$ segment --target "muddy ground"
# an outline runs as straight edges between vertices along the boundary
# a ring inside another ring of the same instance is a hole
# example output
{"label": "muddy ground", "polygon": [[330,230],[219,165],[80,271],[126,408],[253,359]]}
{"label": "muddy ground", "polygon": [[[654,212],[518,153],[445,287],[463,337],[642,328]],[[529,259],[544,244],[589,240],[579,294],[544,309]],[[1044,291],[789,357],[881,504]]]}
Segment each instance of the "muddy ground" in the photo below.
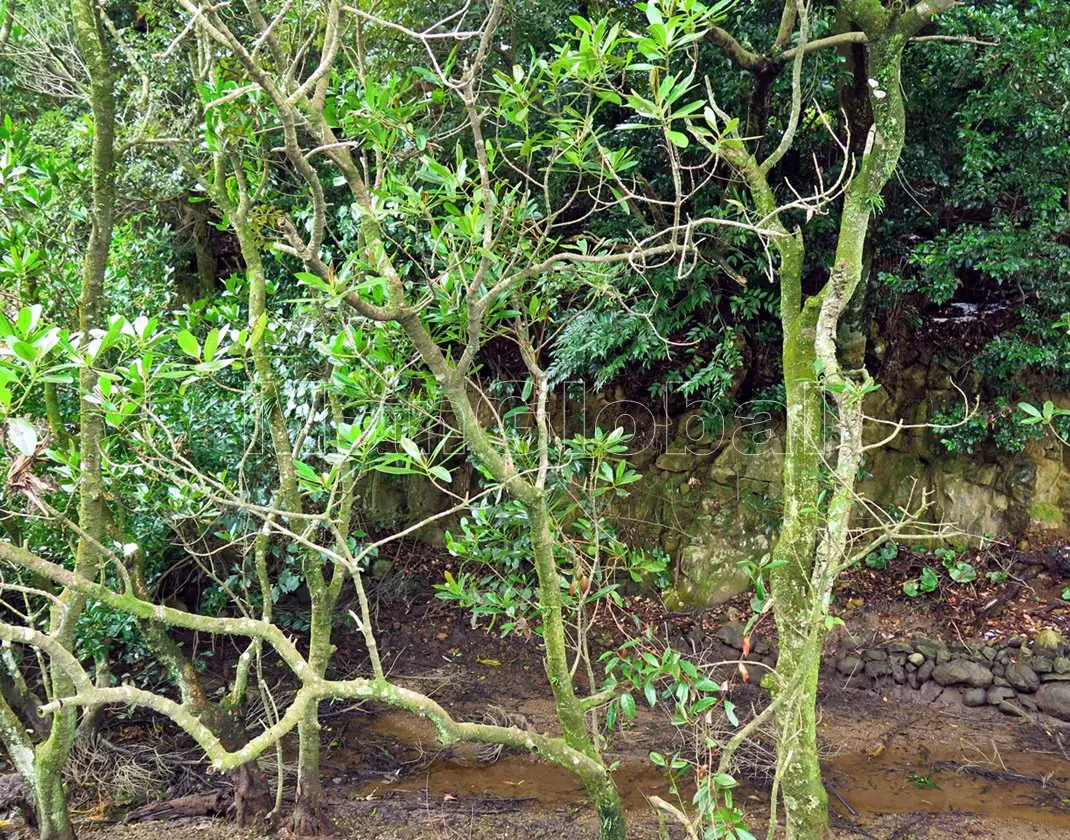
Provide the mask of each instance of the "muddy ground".
{"label": "muddy ground", "polygon": [[[888,702],[867,692],[836,689],[822,697],[821,734],[829,756],[824,766],[832,797],[834,838],[864,837],[897,840],[973,837],[1003,840],[1070,837],[1070,766],[1043,734],[1012,722],[993,709],[952,711],[928,706]],[[443,752],[436,750],[432,731],[409,717],[389,710],[367,708],[333,718],[325,731],[324,769],[328,807],[339,837],[384,840],[425,840],[429,838],[473,838],[477,840],[596,838],[596,826],[581,787],[569,776],[526,755],[507,754],[489,764],[478,748],[466,746]],[[659,825],[646,797],[673,798],[667,782],[646,759],[650,749],[687,751],[687,736],[647,710],[635,726],[612,737],[609,757],[622,763],[616,774],[627,804],[631,838],[659,838]],[[220,821],[183,820],[123,826],[84,827],[79,836],[111,840],[156,840],[162,830],[173,840],[258,836]],[[499,708],[524,717],[534,726],[550,726],[552,708],[541,680],[519,667],[502,664],[494,672],[516,689],[512,697],[496,697]],[[485,682],[444,668],[435,675],[442,685],[436,696],[455,714],[478,717],[486,706]],[[767,796],[760,786],[747,785],[738,798],[756,835],[768,818]]]}
{"label": "muddy ground", "polygon": [[[990,708],[972,709],[927,705],[845,686],[831,673],[821,684],[820,725],[833,818],[833,836],[907,840],[914,838],[1070,838],[1070,764],[1046,732]],[[323,769],[327,809],[340,837],[372,840],[594,838],[597,830],[582,789],[574,778],[530,756],[467,746],[441,751],[429,727],[407,715],[372,705],[324,708]],[[553,732],[553,709],[536,637],[502,639],[472,627],[468,618],[435,598],[425,583],[386,582],[377,594],[380,646],[392,679],[431,694],[458,719],[491,719]],[[672,726],[661,711],[644,709],[636,723],[610,735],[606,758],[620,762],[617,777],[628,808],[631,838],[659,838],[659,825],[647,797],[674,798],[668,782],[648,760],[649,751],[692,753],[694,734]],[[79,837],[100,840],[197,840],[258,836],[218,819],[192,818],[125,825],[115,822],[116,814],[99,801],[81,808]],[[947,610],[936,604],[884,615],[874,608],[856,610],[848,624],[946,631]],[[760,749],[739,774],[747,781],[737,798],[755,834],[763,837],[769,812]],[[337,635],[339,677],[361,673],[366,662],[358,635],[341,627]],[[664,638],[686,639],[687,629],[724,618],[720,615],[661,617]],[[731,697],[742,712],[759,696],[753,684],[734,679],[727,685]],[[613,621],[633,620],[635,609],[599,624],[599,643],[611,647]],[[127,724],[122,737],[139,738],[137,725]],[[854,598],[866,581],[845,583]],[[1007,627],[1024,621],[1004,615]],[[286,761],[293,761],[294,745],[288,744]],[[683,837],[681,830],[669,828],[670,837]]]}

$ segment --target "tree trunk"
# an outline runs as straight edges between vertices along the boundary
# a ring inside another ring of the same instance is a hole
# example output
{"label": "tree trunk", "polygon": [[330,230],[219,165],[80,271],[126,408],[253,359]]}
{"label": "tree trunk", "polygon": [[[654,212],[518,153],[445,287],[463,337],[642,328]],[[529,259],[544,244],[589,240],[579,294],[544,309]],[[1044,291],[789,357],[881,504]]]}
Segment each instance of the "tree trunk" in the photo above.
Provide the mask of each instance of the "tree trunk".
{"label": "tree trunk", "polygon": [[207,205],[201,201],[190,205],[190,209],[192,216],[192,240],[196,265],[197,280],[196,297],[208,297],[214,292],[218,267],[214,248],[212,243],[207,209]]}
{"label": "tree trunk", "polygon": [[[264,825],[274,805],[274,800],[257,760],[253,759],[235,768],[230,775],[232,785],[234,818],[240,827],[250,827]],[[225,749],[235,751],[244,746],[247,740],[245,728],[244,702],[233,703],[227,698],[218,704],[207,703],[198,715],[218,736]]]}
{"label": "tree trunk", "polygon": [[[103,325],[103,287],[115,216],[114,145],[115,122],[114,77],[94,3],[89,0],[71,0],[71,13],[78,49],[90,75],[89,95],[94,124],[92,151],[92,226],[84,260],[79,308],[80,328],[85,332]],[[81,469],[79,479],[78,520],[86,534],[78,542],[74,571],[86,578],[95,578],[100,560],[99,544],[104,534],[106,511],[105,495],[102,479],[100,446],[104,425],[95,405],[88,401],[96,385],[96,373],[88,365],[79,373]],[[77,733],[76,708],[63,708],[54,715],[49,737],[35,749],[34,784],[40,835],[45,840],[68,840],[74,836],[68,812],[66,793],[62,773]],[[75,625],[85,603],[85,596],[67,588],[50,615],[50,633],[68,649],[73,647]],[[64,697],[74,690],[69,678],[61,669],[53,668],[51,675],[53,696]]]}
{"label": "tree trunk", "polygon": [[[398,319],[427,365],[442,385],[443,393],[457,418],[465,441],[474,455],[527,511],[534,564],[538,581],[540,614],[542,619],[545,650],[544,664],[554,699],[556,716],[566,743],[604,767],[587,723],[583,702],[576,696],[567,659],[567,646],[560,588],[560,576],[554,555],[554,539],[544,488],[523,478],[511,463],[497,451],[485,429],[480,424],[469,396],[467,381],[446,363],[441,351],[416,317],[409,316]],[[607,771],[597,777],[581,776],[594,802],[599,819],[601,840],[623,840],[626,833],[626,817],[612,777]],[[540,440],[547,440],[545,428],[540,430]],[[378,236],[377,229],[372,228],[368,236]],[[540,409],[540,427],[546,422]]]}
{"label": "tree trunk", "polygon": [[603,778],[585,780],[585,788],[595,805],[599,828],[599,840],[626,840],[627,833],[625,816],[622,802],[614,780],[607,770]]}
{"label": "tree trunk", "polygon": [[67,791],[63,779],[63,769],[69,751],[55,750],[44,757],[39,753],[36,763],[37,777],[35,781],[35,805],[40,840],[73,840],[76,836],[70,821],[67,798]]}
{"label": "tree trunk", "polygon": [[[785,810],[786,838],[790,840],[822,840],[828,836],[828,797],[822,782],[816,724],[816,702],[821,646],[825,633],[812,626],[808,634],[781,637],[777,668],[777,682],[788,694],[777,711],[777,773]],[[813,617],[815,610],[803,610]]]}
{"label": "tree trunk", "polygon": [[823,392],[817,377],[816,339],[822,294],[803,300],[802,282],[804,247],[801,231],[789,232],[775,215],[776,199],[754,156],[739,142],[724,145],[730,160],[743,174],[756,205],[779,235],[773,240],[780,258],[780,314],[783,333],[782,358],[786,403],[783,515],[780,534],[772,554],[773,566],[770,575],[779,640],[778,666],[766,684],[777,698],[778,781],[785,806],[789,837],[810,840],[827,836],[827,796],[822,785],[815,722],[817,678],[825,629],[820,608],[816,609],[812,578],[822,524],[819,509],[823,447]]}
{"label": "tree trunk", "polygon": [[[294,835],[305,836],[325,833],[330,828],[322,812],[322,789],[320,767],[320,742],[321,730],[318,718],[319,702],[311,702],[298,724],[299,747],[296,800],[291,824]],[[315,559],[309,558],[306,564],[306,582],[311,598],[310,636],[308,665],[318,677],[323,678],[333,649],[330,642],[333,625],[333,613],[340,587],[338,579],[329,585],[324,579],[321,567]]]}
{"label": "tree trunk", "polygon": [[[242,827],[251,827],[265,824],[274,806],[273,796],[257,760],[254,759],[235,768],[230,775],[233,791],[233,805],[235,822]],[[244,729],[244,701],[233,705],[228,698],[213,709],[223,747],[229,750],[239,750],[247,741]]]}
{"label": "tree trunk", "polygon": [[320,756],[320,727],[318,719],[318,703],[311,703],[302,719],[298,722],[299,749],[296,799],[291,825],[293,833],[297,836],[310,836],[324,833],[327,827],[323,817],[321,801]]}
{"label": "tree trunk", "polygon": [[[772,558],[785,564],[770,572],[780,647],[772,692],[782,694],[776,716],[778,745],[777,754],[779,784],[785,806],[788,837],[810,840],[827,836],[827,796],[822,784],[816,733],[815,710],[818,672],[824,627],[815,616],[812,574],[821,521],[818,513],[823,430],[822,421],[823,396],[815,377],[815,346],[816,308],[810,300],[784,322],[783,358],[787,403],[784,478],[784,521]],[[795,269],[787,260],[781,265],[796,276],[782,276],[782,283],[797,287],[801,280],[801,253]]]}
{"label": "tree trunk", "polygon": [[234,799],[235,820],[239,827],[256,826],[262,822],[273,807],[273,796],[256,762],[250,762],[240,766],[231,773]]}
{"label": "tree trunk", "polygon": [[[75,737],[80,738],[92,737],[99,733],[103,723],[106,707],[101,705],[87,707],[84,711]],[[112,676],[109,659],[109,652],[105,647],[95,658],[96,677],[95,682],[98,687],[109,687],[112,683]]]}
{"label": "tree trunk", "polygon": [[[531,522],[530,529],[539,587],[544,642],[546,650],[545,666],[554,697],[556,712],[566,742],[575,749],[586,754],[601,765],[602,760],[592,739],[598,735],[588,730],[583,705],[575,693],[567,657],[559,575],[553,555],[554,540],[545,498],[540,492],[537,499],[526,505]],[[626,836],[626,819],[621,800],[611,774],[606,770],[603,776],[596,778],[584,778],[585,787],[595,806],[598,819],[600,840],[623,840]]]}
{"label": "tree trunk", "polygon": [[[183,705],[217,736],[226,750],[239,750],[247,741],[244,726],[244,695],[246,671],[241,668],[244,661],[240,660],[232,694],[216,704],[209,699],[201,675],[194,663],[169,634],[166,624],[149,620],[138,621],[138,627],[147,646],[155,658],[165,669],[178,689]],[[272,798],[255,759],[236,768],[231,774],[236,821],[242,826],[254,825],[264,819],[273,806]],[[145,601],[152,601],[144,576],[144,555],[138,550],[130,559],[129,572],[133,592]]]}
{"label": "tree trunk", "polygon": [[[279,478],[278,498],[283,510],[298,513],[302,511],[302,501],[294,467],[289,433],[270,353],[261,329],[261,336],[251,347],[259,392],[267,407],[268,421]],[[322,813],[320,769],[320,728],[318,720],[318,703],[311,703],[298,724],[299,748],[297,794],[290,828],[297,837],[322,834],[328,827]],[[258,320],[267,318],[266,280],[259,245],[248,221],[249,197],[243,194],[235,205],[222,189],[214,190],[215,201],[228,213],[246,265],[246,272],[249,283],[249,310],[250,330],[255,333]],[[306,551],[303,568],[311,603],[309,665],[318,676],[323,677],[329,660],[333,613],[338,591],[327,583],[321,561],[312,553]],[[339,588],[343,577],[336,577]]]}
{"label": "tree trunk", "polygon": [[[861,330],[842,360],[857,371],[841,372],[837,344],[841,315],[863,281],[866,265],[864,250],[869,223],[883,189],[898,162],[905,138],[905,118],[900,79],[902,45],[925,20],[913,13],[905,19],[890,15],[880,4],[844,2],[840,29],[853,21],[865,29],[869,44],[853,54],[868,88],[875,83],[879,95],[867,91],[863,101],[872,108],[872,130],[851,135],[858,170],[846,189],[832,273],[821,292],[802,301],[802,234],[789,235],[775,216],[776,202],[765,175],[741,142],[724,143],[721,149],[744,175],[756,204],[779,234],[773,241],[780,255],[781,315],[787,412],[784,476],[784,516],[770,574],[780,646],[777,668],[768,683],[775,696],[778,733],[777,779],[785,807],[788,840],[821,840],[828,835],[827,795],[822,785],[815,721],[818,673],[832,589],[844,562],[853,494],[862,445],[861,395],[848,396],[849,385],[868,382],[863,368],[864,334]],[[824,385],[834,383],[838,413],[835,423],[838,451],[832,481],[825,478],[823,427]],[[937,2],[925,10],[929,16],[947,4]],[[868,125],[869,116],[855,114],[855,123]],[[822,487],[829,493],[822,510]]]}

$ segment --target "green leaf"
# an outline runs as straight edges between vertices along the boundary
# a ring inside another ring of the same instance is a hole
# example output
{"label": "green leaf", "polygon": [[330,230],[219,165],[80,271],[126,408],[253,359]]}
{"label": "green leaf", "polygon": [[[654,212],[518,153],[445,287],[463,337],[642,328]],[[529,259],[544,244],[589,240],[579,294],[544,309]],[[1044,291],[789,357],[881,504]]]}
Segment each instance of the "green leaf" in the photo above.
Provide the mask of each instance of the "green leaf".
{"label": "green leaf", "polygon": [[261,313],[253,326],[249,340],[249,346],[255,346],[260,342],[266,330],[268,320],[266,313]]}
{"label": "green leaf", "polygon": [[175,338],[181,350],[193,358],[200,359],[200,346],[195,337],[188,330],[181,330]]}
{"label": "green leaf", "polygon": [[669,131],[667,133],[674,146],[676,146],[682,149],[686,149],[687,145],[690,141],[687,139],[687,135],[682,132]]}
{"label": "green leaf", "polygon": [[101,341],[98,349],[96,355],[98,357],[114,345],[121,335],[126,324],[125,319],[121,316],[113,316],[108,329]]}
{"label": "green leaf", "polygon": [[37,352],[35,347],[27,342],[23,341],[15,341],[12,346],[13,351],[22,359],[32,364],[36,361],[37,356]]}
{"label": "green leaf", "polygon": [[704,107],[705,103],[703,100],[697,100],[682,107],[671,114],[671,119],[681,119],[694,113]]}
{"label": "green leaf", "polygon": [[[636,94],[629,94],[626,100],[629,106],[641,116],[652,119],[657,117],[658,113],[657,106],[652,102]],[[628,125],[626,126],[619,126],[619,128],[628,128],[632,127],[641,128],[645,128],[649,126],[634,126]]]}
{"label": "green leaf", "polygon": [[379,472],[394,475],[412,475],[416,473],[414,469],[410,467],[395,466],[389,465],[382,464],[374,466],[374,469]]}
{"label": "green leaf", "polygon": [[708,696],[700,699],[691,709],[691,714],[695,716],[699,715],[711,708],[718,702],[717,698]]}
{"label": "green leaf", "polygon": [[74,380],[73,376],[66,374],[48,374],[40,377],[40,381],[57,384],[71,384]]}
{"label": "green leaf", "polygon": [[623,693],[620,698],[620,706],[622,711],[628,718],[636,718],[637,710],[635,700],[631,693]]}
{"label": "green leaf", "polygon": [[409,437],[402,437],[399,442],[399,443],[402,448],[415,462],[423,462],[423,456],[418,446]]}
{"label": "green leaf", "polygon": [[440,465],[434,465],[429,468],[429,473],[446,483],[452,483],[452,478],[450,472],[444,467]]}
{"label": "green leaf", "polygon": [[209,362],[213,359],[218,348],[220,334],[218,328],[213,328],[206,337],[203,348],[203,356],[205,362]]}
{"label": "green leaf", "polygon": [[205,362],[195,365],[192,369],[199,373],[209,374],[214,373],[228,366],[232,360],[227,358],[220,358],[209,362]]}
{"label": "green leaf", "polygon": [[294,275],[301,284],[315,289],[329,293],[333,291],[330,285],[317,275],[306,272],[299,272]]}
{"label": "green leaf", "polygon": [[577,15],[573,15],[569,17],[569,19],[577,29],[589,35],[592,33],[591,24],[584,18]]}
{"label": "green leaf", "polygon": [[33,331],[39,321],[43,308],[39,303],[31,306],[21,308],[17,317],[16,328],[21,336],[28,336]]}
{"label": "green leaf", "polygon": [[319,476],[311,466],[304,462],[299,460],[293,460],[295,471],[299,477],[315,482],[319,482]]}

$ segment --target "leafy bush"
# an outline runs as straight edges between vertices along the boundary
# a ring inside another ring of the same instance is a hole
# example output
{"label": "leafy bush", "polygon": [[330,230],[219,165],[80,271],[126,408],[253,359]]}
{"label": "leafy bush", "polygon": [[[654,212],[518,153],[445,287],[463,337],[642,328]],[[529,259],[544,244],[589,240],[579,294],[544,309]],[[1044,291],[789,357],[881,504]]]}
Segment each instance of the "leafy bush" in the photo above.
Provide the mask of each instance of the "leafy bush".
{"label": "leafy bush", "polygon": [[960,405],[952,409],[935,413],[930,421],[937,427],[935,432],[948,452],[955,455],[972,455],[989,446],[1001,451],[1013,453],[1021,452],[1029,440],[1041,438],[1044,430],[1025,422],[1022,415],[1017,414],[1007,398],[999,397],[990,403],[981,405],[963,424],[964,408]]}
{"label": "leafy bush", "polygon": [[585,381],[598,390],[616,381],[623,373],[650,373],[649,392],[654,395],[679,394],[722,406],[733,390],[744,363],[743,342],[754,333],[762,320],[776,311],[777,300],[771,285],[744,286],[731,291],[719,288],[714,273],[701,266],[690,276],[681,279],[675,271],[657,270],[644,275],[642,286],[631,280],[631,287],[613,294],[601,294],[582,301],[583,307],[569,316],[553,346],[551,372],[554,382]]}

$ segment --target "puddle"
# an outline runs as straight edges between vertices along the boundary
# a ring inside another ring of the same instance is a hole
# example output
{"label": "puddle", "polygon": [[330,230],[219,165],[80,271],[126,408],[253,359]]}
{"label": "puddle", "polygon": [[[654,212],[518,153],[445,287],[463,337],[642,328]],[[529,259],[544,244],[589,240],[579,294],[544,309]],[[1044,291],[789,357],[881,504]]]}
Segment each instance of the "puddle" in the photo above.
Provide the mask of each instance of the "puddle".
{"label": "puddle", "polygon": [[[843,753],[826,762],[825,771],[832,807],[842,814],[863,817],[885,814],[958,812],[1015,819],[1034,825],[1070,828],[1070,765],[1054,756],[1025,752],[1003,752],[996,762],[964,763],[963,756],[950,749],[943,756],[922,748],[916,751],[888,749],[877,756],[861,753]],[[393,712],[354,722],[347,748],[331,751],[330,763],[355,786],[354,798],[376,798],[403,791],[441,801],[444,797],[528,799],[553,807],[580,805],[587,800],[577,777],[531,755],[507,754],[492,764],[480,761],[480,745],[461,745],[444,753],[438,753],[432,728],[424,720]],[[651,763],[634,757],[624,759],[614,774],[628,810],[649,809],[648,796],[669,797],[669,783]],[[380,772],[368,769],[368,758],[376,753],[387,770]],[[351,749],[363,742],[362,753]]]}
{"label": "puddle", "polygon": [[[961,755],[941,757],[898,750],[890,750],[875,758],[865,754],[844,754],[830,760],[826,767],[826,782],[860,815],[956,812],[1017,819],[1027,823],[1070,828],[1070,765],[1055,757],[1023,752],[1002,754],[1000,762],[964,763]],[[848,812],[843,804],[830,795],[833,807],[842,813]]]}
{"label": "puddle", "polygon": [[[487,763],[480,758],[483,745],[460,744],[438,757],[434,730],[426,721],[401,713],[388,712],[363,725],[358,723],[348,741],[354,745],[361,742],[361,733],[374,736],[366,744],[364,755],[347,750],[333,751],[330,761],[341,773],[358,773],[364,777],[354,796],[363,797],[398,792],[420,793],[432,799],[441,799],[445,796],[516,799],[534,799],[547,806],[566,806],[582,804],[587,801],[584,789],[577,776],[533,755],[508,753],[495,762]],[[627,809],[648,808],[647,797],[652,795],[667,796],[670,789],[668,782],[649,762],[623,761],[614,775]],[[391,748],[396,761],[420,768],[407,771],[404,767],[396,778],[392,772],[368,773],[362,757]]]}

